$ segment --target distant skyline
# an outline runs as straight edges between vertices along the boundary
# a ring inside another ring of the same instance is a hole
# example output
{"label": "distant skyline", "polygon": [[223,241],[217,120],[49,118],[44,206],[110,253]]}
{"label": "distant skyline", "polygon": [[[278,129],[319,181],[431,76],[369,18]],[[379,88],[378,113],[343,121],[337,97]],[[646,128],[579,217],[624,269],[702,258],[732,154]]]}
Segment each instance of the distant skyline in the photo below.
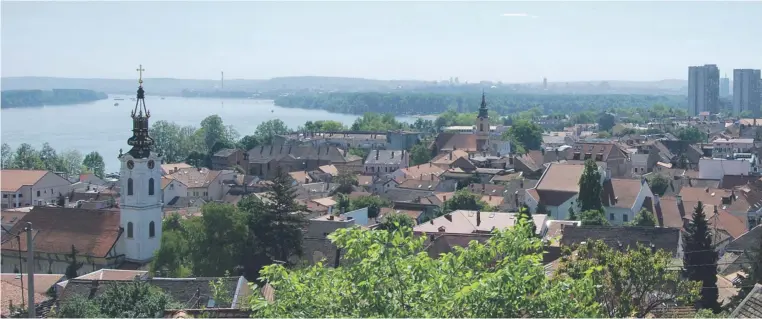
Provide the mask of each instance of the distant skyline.
{"label": "distant skyline", "polygon": [[687,79],[690,65],[717,64],[723,77],[737,68],[762,68],[762,2],[392,2],[147,2],[129,1],[107,2],[19,2],[1,1],[2,76],[40,76],[86,78],[137,78],[137,65],[143,64],[148,78],[219,79],[222,70],[226,79],[263,79],[288,76],[329,76],[397,80],[445,80],[456,76],[461,81],[541,82],[545,76],[549,82],[616,80],[649,81],[668,79]]}

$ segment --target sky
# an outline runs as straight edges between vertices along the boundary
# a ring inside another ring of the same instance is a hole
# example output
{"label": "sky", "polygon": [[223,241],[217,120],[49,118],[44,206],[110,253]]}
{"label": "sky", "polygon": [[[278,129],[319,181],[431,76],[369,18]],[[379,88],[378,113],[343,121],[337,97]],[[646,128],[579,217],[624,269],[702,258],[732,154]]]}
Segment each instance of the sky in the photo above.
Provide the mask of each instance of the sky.
{"label": "sky", "polygon": [[717,64],[721,72],[731,75],[734,68],[762,68],[762,2],[570,2],[391,2],[195,2],[191,1],[39,2],[1,2],[1,76],[42,76],[92,78],[134,78],[139,63],[146,69],[145,77],[217,79],[224,70],[226,79],[261,79],[286,76],[334,76],[388,79],[442,80],[457,77],[462,81],[540,82],[544,76],[550,81],[569,81],[686,79],[689,65]]}

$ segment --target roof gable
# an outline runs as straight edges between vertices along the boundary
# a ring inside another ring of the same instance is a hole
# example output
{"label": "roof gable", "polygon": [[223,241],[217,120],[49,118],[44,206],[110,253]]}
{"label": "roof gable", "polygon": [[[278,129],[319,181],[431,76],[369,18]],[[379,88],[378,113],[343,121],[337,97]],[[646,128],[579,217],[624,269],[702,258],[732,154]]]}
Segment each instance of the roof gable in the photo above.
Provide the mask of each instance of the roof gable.
{"label": "roof gable", "polygon": [[7,169],[3,169],[0,173],[0,186],[3,192],[13,192],[18,191],[21,187],[34,185],[48,173],[54,174],[53,173],[45,170],[29,170]]}

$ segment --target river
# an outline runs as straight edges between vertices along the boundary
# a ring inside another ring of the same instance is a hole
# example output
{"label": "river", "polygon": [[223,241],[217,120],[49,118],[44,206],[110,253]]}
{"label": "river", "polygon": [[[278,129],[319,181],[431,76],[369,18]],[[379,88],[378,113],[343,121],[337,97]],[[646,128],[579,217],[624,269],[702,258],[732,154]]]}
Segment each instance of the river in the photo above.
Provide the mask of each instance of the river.
{"label": "river", "polygon": [[[76,149],[84,155],[95,150],[103,156],[106,166],[106,172],[117,172],[119,168],[118,156],[120,148],[125,152],[130,149],[126,142],[131,135],[132,123],[129,115],[136,102],[129,99],[134,96],[110,95],[108,99],[89,103],[69,105],[4,109],[0,112],[1,123],[0,132],[2,142],[7,143],[14,149],[22,143],[27,143],[39,150],[44,142],[48,142],[55,150]],[[350,125],[356,120],[357,115],[333,113],[321,110],[285,108],[275,106],[271,100],[235,99],[218,99],[196,98],[146,96],[146,105],[151,112],[151,123],[164,120],[182,125],[192,125],[198,127],[205,117],[215,114],[219,115],[226,125],[232,125],[242,136],[253,133],[258,124],[271,119],[281,119],[289,128],[296,128],[307,121],[334,120]],[[411,122],[416,118],[406,117],[397,117],[400,121]],[[116,102],[114,98],[125,98]]]}

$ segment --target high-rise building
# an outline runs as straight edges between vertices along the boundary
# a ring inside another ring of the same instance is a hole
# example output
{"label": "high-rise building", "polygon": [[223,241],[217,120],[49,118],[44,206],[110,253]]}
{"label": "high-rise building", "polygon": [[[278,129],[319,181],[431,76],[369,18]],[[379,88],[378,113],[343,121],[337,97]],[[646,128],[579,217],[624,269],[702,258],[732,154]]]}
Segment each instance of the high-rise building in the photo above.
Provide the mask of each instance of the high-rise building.
{"label": "high-rise building", "polygon": [[725,77],[721,78],[720,81],[720,97],[726,97],[730,95],[730,79],[729,79],[726,74]]}
{"label": "high-rise building", "polygon": [[712,64],[701,66],[693,66],[689,67],[688,109],[690,115],[695,116],[702,112],[710,112],[712,115],[718,113],[719,99],[719,70],[716,65]]}
{"label": "high-rise building", "polygon": [[762,112],[760,108],[761,100],[760,85],[760,70],[756,69],[735,69],[733,72],[733,106],[734,114],[739,114],[745,111],[750,111],[755,118],[759,118]]}
{"label": "high-rise building", "polygon": [[543,78],[543,89],[546,90],[547,90],[547,78]]}

